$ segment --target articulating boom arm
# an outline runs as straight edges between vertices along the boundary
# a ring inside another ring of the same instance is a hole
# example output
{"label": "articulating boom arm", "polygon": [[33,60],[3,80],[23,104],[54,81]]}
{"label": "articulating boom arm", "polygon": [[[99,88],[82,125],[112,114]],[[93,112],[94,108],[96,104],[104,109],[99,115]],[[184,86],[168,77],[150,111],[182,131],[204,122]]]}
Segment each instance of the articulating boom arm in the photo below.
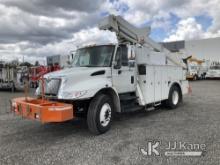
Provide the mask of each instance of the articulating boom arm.
{"label": "articulating boom arm", "polygon": [[170,55],[169,57],[170,52],[169,50],[165,48],[161,45],[155,42],[150,38],[149,37],[150,31],[150,27],[142,28],[138,28],[134,26],[125,20],[120,16],[109,15],[109,16],[104,19],[99,25],[99,29],[104,30],[108,30],[116,33],[117,37],[119,43],[124,43],[128,42],[134,44],[139,44],[144,46],[149,47],[159,52],[163,52],[165,53],[167,58],[176,65],[183,67],[186,67],[181,64],[182,63],[175,61]]}
{"label": "articulating boom arm", "polygon": [[150,27],[140,28],[138,28],[134,26],[125,20],[120,16],[117,16],[111,15],[106,18],[99,24],[99,28],[102,30],[109,30],[116,33],[119,43],[128,42],[135,44],[148,45],[154,49],[161,52],[162,50],[163,52],[165,48],[164,48],[159,44],[155,42],[148,37],[150,33]]}

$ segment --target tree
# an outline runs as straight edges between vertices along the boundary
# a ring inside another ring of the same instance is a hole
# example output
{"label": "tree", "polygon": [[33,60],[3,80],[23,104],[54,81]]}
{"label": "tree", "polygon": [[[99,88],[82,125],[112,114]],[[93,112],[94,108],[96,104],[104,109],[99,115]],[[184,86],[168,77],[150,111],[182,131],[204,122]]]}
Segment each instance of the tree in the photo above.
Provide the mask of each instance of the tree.
{"label": "tree", "polygon": [[39,66],[39,64],[40,66],[39,61],[35,61],[35,66]]}
{"label": "tree", "polygon": [[20,64],[20,66],[24,66],[31,67],[32,65],[32,64],[28,62],[24,62]]}

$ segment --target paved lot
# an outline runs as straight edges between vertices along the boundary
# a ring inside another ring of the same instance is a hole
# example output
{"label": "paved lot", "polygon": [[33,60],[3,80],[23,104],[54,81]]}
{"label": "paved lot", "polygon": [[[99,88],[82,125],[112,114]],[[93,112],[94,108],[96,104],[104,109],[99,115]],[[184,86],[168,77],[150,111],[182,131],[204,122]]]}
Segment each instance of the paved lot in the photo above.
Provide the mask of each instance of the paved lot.
{"label": "paved lot", "polygon": [[[9,110],[5,108],[9,99],[24,94],[20,93],[13,94],[9,92],[0,92],[0,164],[19,164],[23,165],[50,164],[96,164],[150,164],[171,165],[186,164],[195,165],[199,164],[210,165],[220,165],[220,81],[200,81],[191,83],[193,88],[193,94],[184,99],[184,103],[177,110],[168,110],[161,108],[155,111],[147,112],[143,112],[128,114],[122,116],[114,122],[111,130],[104,135],[96,136],[91,135],[88,131],[84,120],[80,120],[59,124],[51,124],[41,125],[40,123],[23,119],[12,114],[4,113]],[[206,151],[202,157],[168,157],[164,156],[165,147],[169,141],[174,142],[174,141],[201,144],[206,144]],[[158,148],[162,156],[145,156],[140,153],[140,148],[146,149],[148,140],[160,140],[162,144]]]}

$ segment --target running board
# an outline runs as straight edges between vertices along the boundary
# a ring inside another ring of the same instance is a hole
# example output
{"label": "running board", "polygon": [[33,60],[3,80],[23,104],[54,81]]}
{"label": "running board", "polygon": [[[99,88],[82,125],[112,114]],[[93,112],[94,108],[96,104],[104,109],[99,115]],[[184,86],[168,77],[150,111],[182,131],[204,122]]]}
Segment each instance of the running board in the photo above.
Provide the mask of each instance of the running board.
{"label": "running board", "polygon": [[156,109],[156,107],[161,105],[161,102],[157,102],[150,104],[145,107],[146,112],[147,111],[151,111]]}
{"label": "running board", "polygon": [[153,107],[149,107],[144,110],[148,111],[152,111],[155,110],[155,107],[151,106]]}
{"label": "running board", "polygon": [[161,105],[161,101],[159,102],[155,102],[154,105],[155,107]]}

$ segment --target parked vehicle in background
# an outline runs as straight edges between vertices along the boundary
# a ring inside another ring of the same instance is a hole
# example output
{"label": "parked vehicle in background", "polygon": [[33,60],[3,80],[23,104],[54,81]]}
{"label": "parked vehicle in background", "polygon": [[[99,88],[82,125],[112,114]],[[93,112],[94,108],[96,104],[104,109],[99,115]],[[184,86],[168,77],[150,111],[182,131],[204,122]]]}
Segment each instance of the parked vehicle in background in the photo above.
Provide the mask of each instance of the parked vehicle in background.
{"label": "parked vehicle in background", "polygon": [[213,62],[208,71],[206,75],[206,79],[220,79],[220,63],[216,62]]}
{"label": "parked vehicle in background", "polygon": [[18,66],[2,65],[0,68],[0,89],[11,89],[12,93],[13,92],[17,89],[18,90],[23,90],[24,88],[25,83],[28,81],[28,68],[25,66]]}
{"label": "parked vehicle in background", "polygon": [[205,79],[205,77],[209,67],[208,65],[208,61],[202,60],[200,60],[196,58],[191,56],[191,57],[187,59],[187,75],[186,75],[188,80],[194,80]]}

